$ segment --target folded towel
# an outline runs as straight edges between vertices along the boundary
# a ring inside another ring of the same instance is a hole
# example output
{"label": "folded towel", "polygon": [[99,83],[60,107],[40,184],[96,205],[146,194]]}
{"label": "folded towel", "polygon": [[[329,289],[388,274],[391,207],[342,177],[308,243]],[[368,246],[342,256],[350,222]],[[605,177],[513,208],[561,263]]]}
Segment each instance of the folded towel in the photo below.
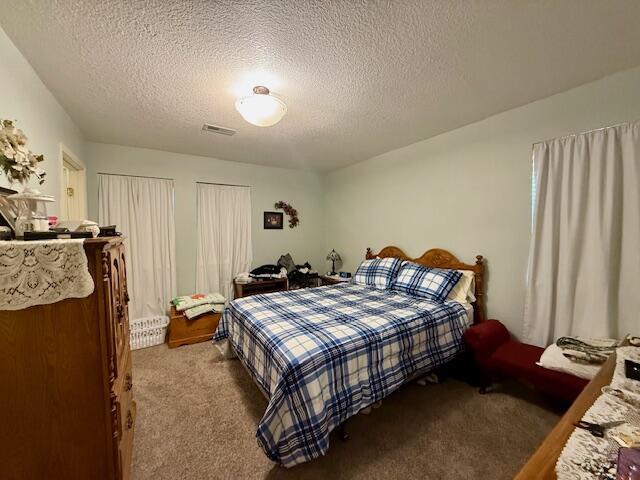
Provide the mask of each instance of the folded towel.
{"label": "folded towel", "polygon": [[242,272],[235,277],[235,281],[238,283],[249,283],[251,280],[249,272]]}
{"label": "folded towel", "polygon": [[222,313],[224,311],[225,307],[225,305],[223,304],[212,304],[214,312],[218,313]]}
{"label": "folded towel", "polygon": [[175,307],[177,311],[182,311],[186,309],[205,304],[225,304],[225,297],[218,293],[211,293],[206,295],[202,294],[196,294],[189,296],[183,296],[174,298],[171,302]]}
{"label": "folded towel", "polygon": [[205,304],[189,308],[184,310],[183,314],[190,320],[206,313],[213,312],[216,310],[213,304]]}
{"label": "folded towel", "polygon": [[596,374],[602,366],[594,364],[585,364],[575,362],[563,355],[562,349],[555,344],[552,344],[546,348],[537,364],[544,368],[570,374],[584,379],[591,380]]}

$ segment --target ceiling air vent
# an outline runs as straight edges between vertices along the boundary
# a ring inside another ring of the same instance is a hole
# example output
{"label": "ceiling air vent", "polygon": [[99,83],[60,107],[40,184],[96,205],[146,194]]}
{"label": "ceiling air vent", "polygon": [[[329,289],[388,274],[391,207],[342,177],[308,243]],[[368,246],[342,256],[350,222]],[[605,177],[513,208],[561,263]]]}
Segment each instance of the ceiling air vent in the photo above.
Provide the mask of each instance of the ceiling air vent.
{"label": "ceiling air vent", "polygon": [[237,131],[233,129],[227,128],[220,126],[205,123],[202,128],[203,131],[220,134],[230,136],[234,135]]}

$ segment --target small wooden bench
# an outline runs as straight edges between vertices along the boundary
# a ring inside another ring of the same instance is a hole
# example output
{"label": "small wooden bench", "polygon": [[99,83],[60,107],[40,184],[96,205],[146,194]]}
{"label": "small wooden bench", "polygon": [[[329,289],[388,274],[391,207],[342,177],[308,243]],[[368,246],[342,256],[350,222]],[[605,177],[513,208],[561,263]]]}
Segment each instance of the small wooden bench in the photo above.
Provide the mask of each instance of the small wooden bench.
{"label": "small wooden bench", "polygon": [[472,353],[476,364],[480,370],[482,385],[479,391],[484,394],[494,378],[511,377],[529,384],[538,390],[550,396],[569,402],[574,402],[589,381],[569,374],[547,369],[536,365],[545,349],[536,346],[523,343],[513,339],[504,325],[497,320],[488,320],[470,327],[464,334],[465,343]]}

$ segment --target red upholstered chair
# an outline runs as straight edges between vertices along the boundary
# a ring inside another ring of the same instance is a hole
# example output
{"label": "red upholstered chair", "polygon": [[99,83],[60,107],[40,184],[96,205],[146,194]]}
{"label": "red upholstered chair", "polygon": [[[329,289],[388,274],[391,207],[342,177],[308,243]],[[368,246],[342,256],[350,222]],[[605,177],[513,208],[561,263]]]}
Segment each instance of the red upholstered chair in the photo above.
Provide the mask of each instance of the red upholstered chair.
{"label": "red upholstered chair", "polygon": [[536,364],[545,349],[539,347],[523,343],[511,338],[510,334],[503,324],[497,320],[487,320],[471,327],[464,334],[465,343],[473,355],[476,364],[480,372],[482,385],[479,393],[485,393],[493,378],[510,377],[520,380],[532,385],[540,391],[556,398],[570,402],[574,401],[589,381],[572,375],[543,368]]}

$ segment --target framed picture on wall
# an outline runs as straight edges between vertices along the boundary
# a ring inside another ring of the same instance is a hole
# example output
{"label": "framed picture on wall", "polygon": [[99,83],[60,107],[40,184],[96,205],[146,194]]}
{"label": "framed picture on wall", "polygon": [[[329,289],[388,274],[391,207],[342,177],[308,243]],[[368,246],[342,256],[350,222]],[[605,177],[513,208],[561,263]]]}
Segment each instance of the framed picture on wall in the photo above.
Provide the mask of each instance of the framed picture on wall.
{"label": "framed picture on wall", "polygon": [[283,229],[283,212],[264,212],[264,229]]}

